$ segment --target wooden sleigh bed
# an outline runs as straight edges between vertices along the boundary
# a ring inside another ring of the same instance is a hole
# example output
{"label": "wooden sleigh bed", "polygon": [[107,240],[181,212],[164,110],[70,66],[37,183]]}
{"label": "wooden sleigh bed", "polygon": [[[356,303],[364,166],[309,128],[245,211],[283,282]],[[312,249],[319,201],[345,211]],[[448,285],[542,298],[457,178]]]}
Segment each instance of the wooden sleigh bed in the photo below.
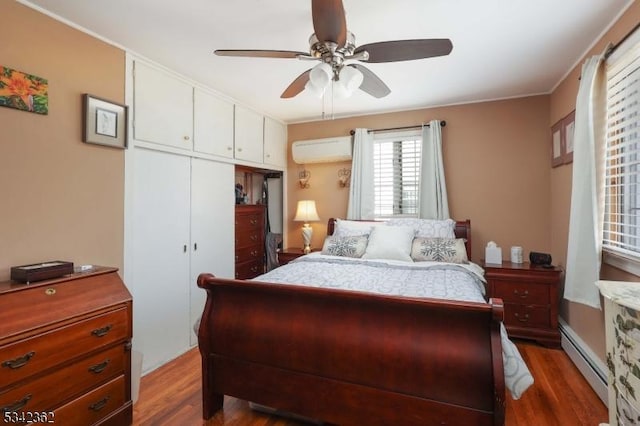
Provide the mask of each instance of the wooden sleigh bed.
{"label": "wooden sleigh bed", "polygon": [[[349,425],[500,425],[504,423],[505,391],[500,326],[503,316],[502,300],[493,299],[486,303],[477,303],[378,295],[358,292],[216,278],[210,274],[200,274],[197,285],[207,291],[207,300],[198,333],[202,361],[203,417],[207,420],[223,407],[224,394],[332,424]],[[470,223],[466,221],[456,223],[456,236],[470,241]],[[327,231],[333,233],[333,222]]]}

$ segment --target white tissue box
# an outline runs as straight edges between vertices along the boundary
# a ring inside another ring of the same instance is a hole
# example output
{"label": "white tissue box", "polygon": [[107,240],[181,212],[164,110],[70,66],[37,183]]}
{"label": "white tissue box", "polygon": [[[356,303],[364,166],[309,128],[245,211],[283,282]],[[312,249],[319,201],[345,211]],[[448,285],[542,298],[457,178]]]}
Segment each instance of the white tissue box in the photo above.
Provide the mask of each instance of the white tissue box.
{"label": "white tissue box", "polygon": [[487,246],[485,249],[485,263],[490,264],[502,264],[502,251],[501,247],[491,247]]}

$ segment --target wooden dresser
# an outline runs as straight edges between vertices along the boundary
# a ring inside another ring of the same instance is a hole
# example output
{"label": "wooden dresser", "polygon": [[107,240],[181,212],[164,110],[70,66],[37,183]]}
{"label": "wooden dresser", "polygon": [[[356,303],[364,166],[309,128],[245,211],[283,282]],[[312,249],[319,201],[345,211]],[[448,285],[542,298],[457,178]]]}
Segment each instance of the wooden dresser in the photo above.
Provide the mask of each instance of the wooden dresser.
{"label": "wooden dresser", "polygon": [[561,338],[558,325],[559,285],[562,271],[558,268],[545,268],[527,263],[517,264],[506,261],[500,265],[484,264],[488,297],[501,298],[504,303],[504,323],[510,337],[524,338],[535,340],[539,343],[549,347],[559,347]]}
{"label": "wooden dresser", "polygon": [[0,283],[0,413],[7,424],[46,423],[65,425],[132,425],[131,376],[132,303],[131,295],[119,277],[116,268],[95,267],[85,272],[76,273],[60,278],[26,284],[9,281]]}
{"label": "wooden dresser", "polygon": [[251,279],[265,272],[265,205],[236,205],[235,216],[235,279]]}

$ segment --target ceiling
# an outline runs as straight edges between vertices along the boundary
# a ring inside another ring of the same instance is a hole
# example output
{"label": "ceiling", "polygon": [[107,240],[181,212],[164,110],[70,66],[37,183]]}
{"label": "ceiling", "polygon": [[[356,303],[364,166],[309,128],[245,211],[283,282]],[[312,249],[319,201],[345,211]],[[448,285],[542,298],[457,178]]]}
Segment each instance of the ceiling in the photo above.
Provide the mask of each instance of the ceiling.
{"label": "ceiling", "polygon": [[453,52],[448,56],[403,62],[370,64],[366,66],[383,80],[391,90],[391,95],[378,99],[359,90],[349,99],[320,99],[305,91],[292,99],[281,99],[280,95],[295,78],[317,63],[294,59],[220,57],[213,54],[214,49],[263,49],[309,51],[308,39],[313,31],[310,1],[293,0],[18,0],[82,28],[136,54],[143,56],[230,97],[239,103],[287,123],[320,120],[324,111],[327,117],[338,117],[404,110],[549,93],[578,62],[590,47],[634,0],[343,0],[348,30],[356,36],[356,46],[381,41],[426,38],[450,38],[453,44]]}

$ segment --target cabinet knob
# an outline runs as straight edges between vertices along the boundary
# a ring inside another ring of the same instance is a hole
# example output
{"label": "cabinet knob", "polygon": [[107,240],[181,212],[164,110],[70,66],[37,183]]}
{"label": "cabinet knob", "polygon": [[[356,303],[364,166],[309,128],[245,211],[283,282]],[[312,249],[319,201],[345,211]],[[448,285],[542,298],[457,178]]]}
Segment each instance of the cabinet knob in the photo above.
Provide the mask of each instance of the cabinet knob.
{"label": "cabinet knob", "polygon": [[242,148],[238,148],[237,150],[238,152],[242,152]]}
{"label": "cabinet knob", "polygon": [[231,145],[230,147],[229,145],[227,148],[228,151],[231,151],[232,149]]}
{"label": "cabinet knob", "polygon": [[518,321],[524,323],[528,322],[529,318],[529,314],[524,314],[523,317],[520,317],[519,313],[515,313],[514,315]]}
{"label": "cabinet knob", "polygon": [[186,141],[189,141],[190,139],[190,137],[189,136],[185,136],[182,138]]}

